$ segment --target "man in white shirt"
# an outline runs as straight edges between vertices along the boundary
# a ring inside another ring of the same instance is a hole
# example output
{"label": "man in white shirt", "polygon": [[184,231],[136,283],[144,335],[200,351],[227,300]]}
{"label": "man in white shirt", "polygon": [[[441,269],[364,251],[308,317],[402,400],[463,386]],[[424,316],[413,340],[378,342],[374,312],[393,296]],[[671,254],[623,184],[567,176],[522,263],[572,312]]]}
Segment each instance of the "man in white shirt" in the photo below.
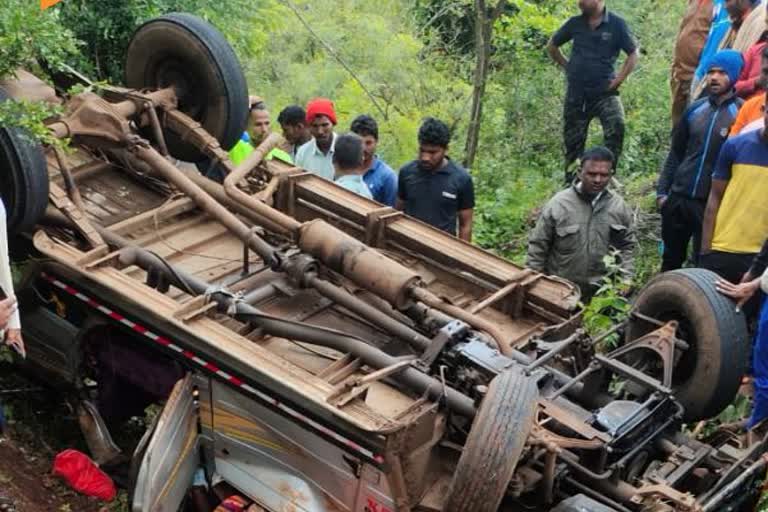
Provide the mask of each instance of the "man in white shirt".
{"label": "man in white shirt", "polygon": [[295,162],[297,166],[329,180],[334,180],[334,172],[333,159],[336,137],[334,130],[337,120],[333,104],[330,100],[323,98],[317,98],[307,103],[306,114],[306,120],[313,138],[298,149]]}
{"label": "man in white shirt", "polygon": [[367,169],[363,166],[364,158],[364,151],[362,138],[354,133],[339,135],[336,140],[333,161],[335,168],[335,181],[338,185],[369,199],[374,199],[363,178],[364,173]]}
{"label": "man in white shirt", "polygon": [[6,211],[3,202],[0,200],[0,287],[5,294],[0,301],[0,328],[3,332],[3,340],[21,355],[25,356],[25,350],[21,332],[20,318],[13,289],[13,285],[8,247],[8,237]]}

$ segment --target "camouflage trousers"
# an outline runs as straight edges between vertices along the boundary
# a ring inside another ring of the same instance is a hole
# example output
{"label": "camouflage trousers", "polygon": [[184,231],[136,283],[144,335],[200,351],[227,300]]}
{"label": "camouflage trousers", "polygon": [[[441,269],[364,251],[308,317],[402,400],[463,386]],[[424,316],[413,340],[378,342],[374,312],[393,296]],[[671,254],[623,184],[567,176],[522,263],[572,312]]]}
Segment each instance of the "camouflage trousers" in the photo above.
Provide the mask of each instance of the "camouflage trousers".
{"label": "camouflage trousers", "polygon": [[564,105],[564,128],[565,166],[566,180],[570,181],[573,172],[572,167],[574,162],[581,157],[584,151],[590,123],[594,118],[598,118],[602,126],[604,138],[604,145],[614,153],[615,159],[614,168],[618,167],[619,158],[622,150],[625,130],[624,111],[622,103],[618,95],[613,94],[594,99],[586,100],[582,98],[575,99],[567,95]]}

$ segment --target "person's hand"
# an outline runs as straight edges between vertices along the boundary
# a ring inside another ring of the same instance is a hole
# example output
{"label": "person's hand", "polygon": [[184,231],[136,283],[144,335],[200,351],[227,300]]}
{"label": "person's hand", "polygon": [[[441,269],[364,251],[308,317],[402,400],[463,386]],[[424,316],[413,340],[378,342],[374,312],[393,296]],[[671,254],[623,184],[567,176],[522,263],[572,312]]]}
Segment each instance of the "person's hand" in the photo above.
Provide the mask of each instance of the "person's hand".
{"label": "person's hand", "polygon": [[657,208],[660,211],[662,209],[668,198],[668,196],[658,196],[656,200]]}
{"label": "person's hand", "polygon": [[737,306],[737,310],[741,308],[756,292],[759,288],[761,280],[757,279],[737,284],[732,283],[726,280],[718,279],[715,284],[717,291],[735,300]]}
{"label": "person's hand", "polygon": [[5,340],[6,344],[15,350],[21,357],[25,358],[26,354],[24,342],[21,333],[21,329],[9,329],[6,331]]}
{"label": "person's hand", "polygon": [[608,91],[613,91],[618,90],[621,85],[622,85],[622,81],[618,78],[614,78],[609,84],[608,87]]}
{"label": "person's hand", "polygon": [[17,308],[17,304],[16,299],[11,297],[6,299],[0,300],[0,330],[6,329],[8,323],[13,314],[15,313]]}

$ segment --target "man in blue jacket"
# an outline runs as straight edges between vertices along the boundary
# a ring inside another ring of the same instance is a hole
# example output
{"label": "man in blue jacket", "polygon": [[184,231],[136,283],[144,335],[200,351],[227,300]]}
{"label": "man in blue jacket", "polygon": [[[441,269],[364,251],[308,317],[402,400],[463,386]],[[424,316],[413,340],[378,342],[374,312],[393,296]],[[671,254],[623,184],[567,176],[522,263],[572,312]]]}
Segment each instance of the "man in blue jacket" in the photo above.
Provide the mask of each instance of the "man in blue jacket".
{"label": "man in blue jacket", "polygon": [[708,96],[689,106],[673,131],[671,147],[661,172],[657,187],[657,204],[662,214],[662,237],[664,244],[662,272],[680,268],[685,261],[689,242],[693,239],[693,256],[697,259],[701,245],[701,232],[706,203],[710,188],[712,171],[722,146],[728,135],[742,102],[735,94],[733,86],[740,73],[743,63],[741,53],[731,50],[722,50],[712,56],[707,64]]}

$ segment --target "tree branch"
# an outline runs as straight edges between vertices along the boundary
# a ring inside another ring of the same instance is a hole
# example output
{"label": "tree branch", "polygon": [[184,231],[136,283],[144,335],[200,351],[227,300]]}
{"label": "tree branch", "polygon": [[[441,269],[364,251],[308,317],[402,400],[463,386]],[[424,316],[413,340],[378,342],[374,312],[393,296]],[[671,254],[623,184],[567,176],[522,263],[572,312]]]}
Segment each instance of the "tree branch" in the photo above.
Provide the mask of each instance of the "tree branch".
{"label": "tree branch", "polygon": [[285,5],[294,13],[302,24],[319,43],[352,77],[361,87],[376,108],[387,121],[388,117],[387,114],[377,101],[371,92],[360,78],[332,47],[321,38],[314,30],[308,22],[302,15],[296,6],[289,0],[279,0]]}

